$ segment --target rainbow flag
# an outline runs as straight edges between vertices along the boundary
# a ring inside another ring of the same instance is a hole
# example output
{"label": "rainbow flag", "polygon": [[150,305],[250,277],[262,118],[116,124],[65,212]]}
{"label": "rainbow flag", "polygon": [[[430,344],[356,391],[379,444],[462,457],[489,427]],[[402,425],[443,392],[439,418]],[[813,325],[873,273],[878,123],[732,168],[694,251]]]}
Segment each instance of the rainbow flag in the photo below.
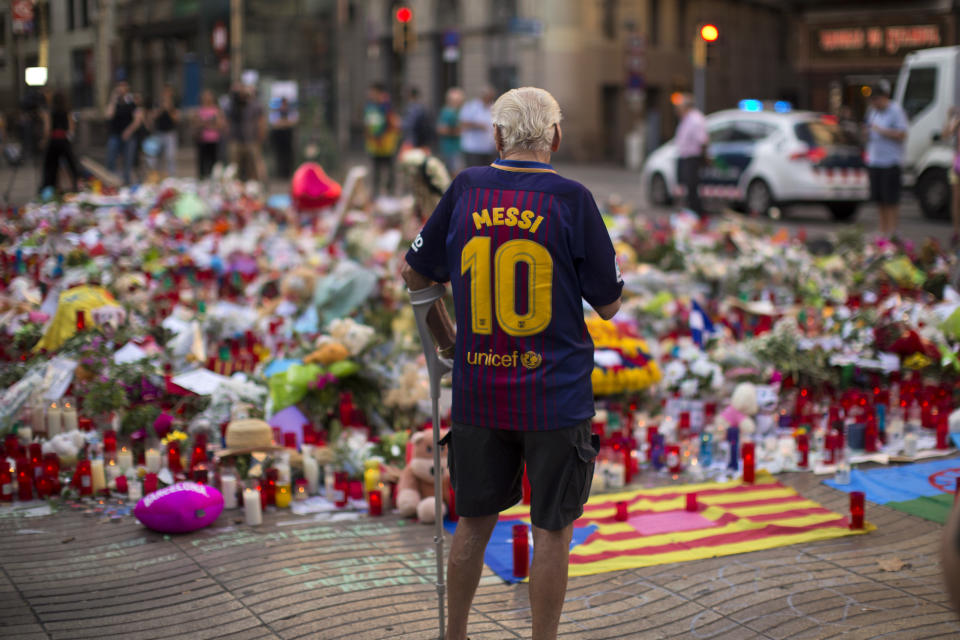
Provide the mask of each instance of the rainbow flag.
{"label": "rainbow flag", "polygon": [[[876,529],[870,524],[863,530],[850,530],[848,517],[828,510],[778,482],[770,474],[758,473],[755,484],[746,484],[739,480],[633,490],[592,497],[585,506],[584,515],[576,522],[570,557],[569,575],[577,576],[737,554],[789,545],[864,533]],[[518,582],[512,574],[511,526],[519,522],[529,523],[529,506],[519,505],[502,513],[485,557],[486,564],[507,582]],[[687,493],[697,493],[698,511],[689,513],[685,509]],[[615,519],[617,502],[628,504],[628,520],[621,522]],[[448,529],[453,530],[456,524],[448,523]]]}

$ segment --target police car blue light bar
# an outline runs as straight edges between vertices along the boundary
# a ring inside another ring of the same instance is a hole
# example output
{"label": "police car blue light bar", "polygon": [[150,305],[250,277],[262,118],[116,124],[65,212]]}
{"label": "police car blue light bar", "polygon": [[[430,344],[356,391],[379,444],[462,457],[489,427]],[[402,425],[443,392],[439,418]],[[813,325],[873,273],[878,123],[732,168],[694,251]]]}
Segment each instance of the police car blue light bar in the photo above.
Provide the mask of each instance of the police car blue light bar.
{"label": "police car blue light bar", "polygon": [[763,105],[761,101],[754,99],[745,99],[738,102],[738,108],[743,111],[754,112],[759,112],[763,110]]}
{"label": "police car blue light bar", "polygon": [[789,113],[792,109],[792,105],[790,102],[781,100],[774,103],[774,111],[778,113]]}

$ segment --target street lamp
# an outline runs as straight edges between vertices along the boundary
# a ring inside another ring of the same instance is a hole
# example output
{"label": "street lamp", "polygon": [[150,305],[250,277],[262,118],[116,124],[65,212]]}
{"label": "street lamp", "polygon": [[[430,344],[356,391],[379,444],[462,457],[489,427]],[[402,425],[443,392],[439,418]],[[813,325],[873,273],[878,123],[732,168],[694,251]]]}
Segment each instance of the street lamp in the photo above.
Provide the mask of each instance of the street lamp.
{"label": "street lamp", "polygon": [[25,83],[29,86],[34,87],[45,86],[48,78],[48,67],[27,67],[24,74],[25,78]]}

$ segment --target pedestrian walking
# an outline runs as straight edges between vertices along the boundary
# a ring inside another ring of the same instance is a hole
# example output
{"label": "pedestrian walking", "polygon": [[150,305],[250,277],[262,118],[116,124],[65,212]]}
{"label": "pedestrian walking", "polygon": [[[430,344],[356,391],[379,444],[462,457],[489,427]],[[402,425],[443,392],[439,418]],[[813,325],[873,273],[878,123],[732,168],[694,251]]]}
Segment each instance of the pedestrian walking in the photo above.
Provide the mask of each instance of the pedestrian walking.
{"label": "pedestrian walking", "polygon": [[461,147],[466,167],[490,164],[496,158],[496,147],[492,125],[491,107],[496,94],[492,87],[487,86],[482,91],[481,96],[464,104],[459,114],[459,121],[461,133]]}
{"label": "pedestrian walking", "polygon": [[560,108],[554,98],[542,89],[527,87],[506,92],[491,108],[500,159],[491,165],[466,169],[456,177],[406,255],[403,277],[410,290],[420,290],[439,282],[451,281],[456,312],[456,336],[442,306],[431,310],[438,345],[455,345],[443,355],[453,358],[452,419],[448,455],[459,520],[450,551],[447,640],[465,639],[468,615],[482,569],[485,548],[501,511],[521,500],[524,464],[530,484],[534,553],[529,582],[534,640],[555,639],[567,585],[569,548],[573,527],[589,495],[598,442],[591,436],[593,345],[584,323],[583,298],[604,318],[609,319],[619,310],[622,284],[612,244],[592,195],[582,184],[560,177],[548,162],[561,143]]}
{"label": "pedestrian walking", "polygon": [[897,231],[901,185],[901,174],[908,123],[905,113],[899,105],[891,101],[891,86],[888,81],[882,80],[873,86],[870,100],[871,104],[866,117],[867,140],[866,153],[870,183],[871,199],[877,203],[879,211],[880,225],[879,233],[886,238],[891,238]]}
{"label": "pedestrian walking", "polygon": [[392,194],[395,185],[394,160],[397,150],[400,133],[395,112],[392,107],[389,95],[382,83],[372,83],[368,90],[368,99],[364,109],[365,144],[367,153],[371,159],[373,169],[372,176],[372,189],[374,197],[381,194],[381,183],[385,180],[387,193]]}
{"label": "pedestrian walking", "polygon": [[105,114],[107,120],[108,132],[106,165],[107,169],[114,173],[117,169],[117,158],[121,159],[121,176],[124,184],[128,185],[131,181],[131,174],[137,150],[137,143],[134,134],[143,123],[143,112],[137,106],[128,84],[125,80],[120,80],[116,85],[107,103]]}
{"label": "pedestrian walking", "polygon": [[432,146],[435,136],[435,132],[433,120],[427,108],[421,100],[419,89],[414,86],[409,89],[408,96],[408,101],[405,112],[403,122],[404,144],[414,148],[428,149]]}
{"label": "pedestrian walking", "polygon": [[960,110],[955,106],[949,109],[947,119],[942,132],[942,139],[953,147],[954,153],[953,165],[949,172],[948,180],[951,186],[951,196],[950,209],[952,224],[951,249],[960,247]]}
{"label": "pedestrian walking", "polygon": [[438,147],[439,155],[451,175],[455,175],[462,167],[462,161],[460,143],[460,137],[461,133],[459,121],[459,112],[464,102],[464,93],[461,88],[453,87],[446,92],[445,103],[439,114],[436,129],[438,136]]}
{"label": "pedestrian walking", "polygon": [[227,114],[230,136],[230,160],[237,165],[239,179],[243,181],[254,180],[264,184],[266,177],[265,168],[261,148],[266,136],[266,117],[252,87],[237,85],[231,92],[230,108]]}
{"label": "pedestrian walking", "polygon": [[675,145],[677,153],[677,181],[683,190],[685,206],[699,215],[704,212],[699,192],[700,179],[705,163],[707,147],[709,141],[704,114],[695,108],[693,95],[682,94],[675,107],[679,121],[675,135]]}
{"label": "pedestrian walking", "polygon": [[78,169],[72,146],[72,139],[75,129],[75,125],[69,109],[65,95],[62,91],[56,91],[52,97],[50,111],[43,114],[44,124],[44,136],[46,143],[41,191],[48,187],[57,188],[57,181],[61,160],[65,163],[70,174],[72,191],[78,191]]}
{"label": "pedestrian walking", "polygon": [[167,84],[163,89],[159,103],[152,117],[152,128],[159,144],[159,156],[166,165],[166,175],[171,176],[176,175],[176,157],[178,145],[178,134],[177,129],[180,119],[180,112],[176,102],[173,87]]}
{"label": "pedestrian walking", "polygon": [[223,112],[216,100],[212,91],[204,90],[201,95],[201,104],[196,113],[194,123],[196,138],[198,165],[198,179],[207,179],[211,174],[214,166],[217,162],[222,135],[226,129],[226,120]]}
{"label": "pedestrian walking", "polygon": [[289,179],[293,176],[294,154],[294,129],[298,122],[298,113],[292,108],[288,99],[284,96],[275,112],[271,116],[271,139],[276,161],[276,173],[279,178]]}

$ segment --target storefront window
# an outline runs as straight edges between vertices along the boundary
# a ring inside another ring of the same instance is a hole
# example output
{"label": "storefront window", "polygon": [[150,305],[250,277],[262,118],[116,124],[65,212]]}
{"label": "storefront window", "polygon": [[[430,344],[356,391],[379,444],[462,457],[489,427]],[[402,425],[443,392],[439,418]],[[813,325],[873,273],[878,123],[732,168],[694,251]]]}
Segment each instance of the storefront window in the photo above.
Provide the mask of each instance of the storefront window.
{"label": "storefront window", "polygon": [[904,93],[903,106],[908,118],[912,120],[934,102],[936,91],[937,69],[933,67],[919,67],[911,70]]}

